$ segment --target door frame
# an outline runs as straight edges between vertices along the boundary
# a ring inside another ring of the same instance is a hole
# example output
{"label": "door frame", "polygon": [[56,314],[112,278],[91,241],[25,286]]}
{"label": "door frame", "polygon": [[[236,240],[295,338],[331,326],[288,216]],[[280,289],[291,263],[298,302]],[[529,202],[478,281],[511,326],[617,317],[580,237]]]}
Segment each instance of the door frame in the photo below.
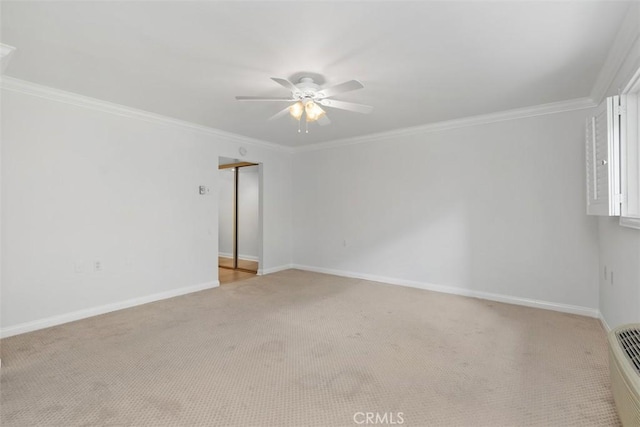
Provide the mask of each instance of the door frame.
{"label": "door frame", "polygon": [[[243,161],[237,161],[237,162],[218,165],[218,170],[234,168],[234,186],[233,209],[233,268],[218,265],[220,268],[225,268],[253,273],[260,275],[262,270],[263,246],[263,174],[262,163]],[[251,167],[258,166],[258,231],[257,235],[258,257],[258,266],[255,271],[239,267],[238,264],[239,255],[238,248],[238,242],[239,228],[238,224],[239,212],[238,207],[239,191],[239,169],[246,167]],[[219,214],[218,216],[218,231],[219,229]],[[218,257],[221,251],[218,248]],[[218,205],[218,210],[221,208]]]}

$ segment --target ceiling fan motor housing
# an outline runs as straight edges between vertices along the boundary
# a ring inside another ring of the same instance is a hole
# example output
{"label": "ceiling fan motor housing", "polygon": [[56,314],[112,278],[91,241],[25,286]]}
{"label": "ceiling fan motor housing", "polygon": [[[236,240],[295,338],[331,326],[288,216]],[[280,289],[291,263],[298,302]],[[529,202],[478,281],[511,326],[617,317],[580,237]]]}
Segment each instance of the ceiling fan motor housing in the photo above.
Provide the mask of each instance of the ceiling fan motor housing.
{"label": "ceiling fan motor housing", "polygon": [[316,97],[316,94],[320,88],[319,84],[314,83],[313,79],[309,77],[304,77],[295,85],[299,90],[299,94],[295,94],[301,99],[312,99]]}

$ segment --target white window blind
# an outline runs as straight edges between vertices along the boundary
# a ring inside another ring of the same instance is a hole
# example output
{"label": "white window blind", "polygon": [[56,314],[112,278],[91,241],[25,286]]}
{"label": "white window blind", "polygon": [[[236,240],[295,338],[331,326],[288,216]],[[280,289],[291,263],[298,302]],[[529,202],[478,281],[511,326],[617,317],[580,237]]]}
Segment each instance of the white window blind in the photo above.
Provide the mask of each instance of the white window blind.
{"label": "white window blind", "polygon": [[613,216],[620,215],[621,204],[620,183],[620,122],[619,113],[620,109],[618,96],[614,96],[605,99],[597,108],[595,114],[587,120],[586,129],[586,165],[587,211],[588,215]]}

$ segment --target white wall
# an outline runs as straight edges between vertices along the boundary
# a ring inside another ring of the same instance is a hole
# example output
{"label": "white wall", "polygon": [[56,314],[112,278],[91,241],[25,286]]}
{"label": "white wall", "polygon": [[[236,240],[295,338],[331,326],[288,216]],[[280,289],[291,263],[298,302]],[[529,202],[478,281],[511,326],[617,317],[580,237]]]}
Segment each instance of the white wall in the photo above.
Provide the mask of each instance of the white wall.
{"label": "white wall", "polygon": [[[53,99],[26,94],[20,83],[2,89],[2,288],[1,317],[2,334],[6,336],[158,297],[217,284],[218,218],[218,156],[237,157],[240,144],[248,150],[247,160],[263,163],[264,221],[262,253],[265,271],[274,270],[290,264],[291,238],[291,158],[287,153],[190,128],[162,122],[115,108],[117,115],[107,112],[111,107],[86,108],[91,102],[63,94],[58,91],[36,88],[35,92]],[[206,196],[198,196],[198,185],[208,185],[212,191]],[[102,271],[94,271],[94,262],[100,260]]]}
{"label": "white wall", "polygon": [[[609,218],[604,217],[599,219],[599,251],[600,311],[608,327],[612,328],[627,323],[640,322],[640,230],[620,226],[618,217]],[[607,96],[618,94],[618,89],[623,89],[634,73],[640,66],[640,5],[634,4],[627,18],[632,20],[629,28],[634,29],[635,44],[630,49],[607,91]],[[604,274],[605,266],[607,267],[607,278]],[[613,271],[613,284],[611,273]]]}
{"label": "white wall", "polygon": [[589,110],[581,110],[409,136],[405,136],[295,154],[294,160],[294,264],[308,268],[360,277],[368,277],[423,287],[446,286],[446,290],[466,294],[488,293],[574,306],[576,312],[595,314],[598,307],[597,267],[598,263],[596,218],[585,216],[584,160],[584,120]]}
{"label": "white wall", "polygon": [[[640,230],[620,226],[618,217],[603,217],[599,219],[600,289],[600,311],[608,327],[613,328],[622,324],[640,322]],[[605,277],[605,266],[607,271]]]}
{"label": "white wall", "polygon": [[[239,168],[240,174],[238,182],[239,189],[238,202],[238,220],[239,224],[238,241],[239,259],[258,260],[259,226],[259,166],[249,166]],[[232,256],[233,252],[234,188],[234,173],[229,169],[221,169],[219,173],[219,251],[221,255]]]}

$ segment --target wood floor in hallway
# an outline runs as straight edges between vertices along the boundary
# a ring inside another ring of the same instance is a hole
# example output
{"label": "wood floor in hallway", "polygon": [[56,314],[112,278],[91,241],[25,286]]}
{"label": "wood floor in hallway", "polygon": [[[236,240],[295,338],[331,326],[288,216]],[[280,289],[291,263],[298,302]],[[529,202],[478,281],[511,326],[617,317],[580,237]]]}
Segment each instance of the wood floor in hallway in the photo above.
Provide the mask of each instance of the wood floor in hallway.
{"label": "wood floor in hallway", "polygon": [[219,256],[219,278],[220,284],[226,284],[247,279],[256,275],[258,268],[258,262],[256,261],[238,259],[238,267],[242,270],[233,270],[233,259],[231,258]]}
{"label": "wood floor in hallway", "polygon": [[235,270],[227,268],[219,268],[219,280],[221,285],[235,282],[247,279],[256,276],[256,274],[247,271]]}

